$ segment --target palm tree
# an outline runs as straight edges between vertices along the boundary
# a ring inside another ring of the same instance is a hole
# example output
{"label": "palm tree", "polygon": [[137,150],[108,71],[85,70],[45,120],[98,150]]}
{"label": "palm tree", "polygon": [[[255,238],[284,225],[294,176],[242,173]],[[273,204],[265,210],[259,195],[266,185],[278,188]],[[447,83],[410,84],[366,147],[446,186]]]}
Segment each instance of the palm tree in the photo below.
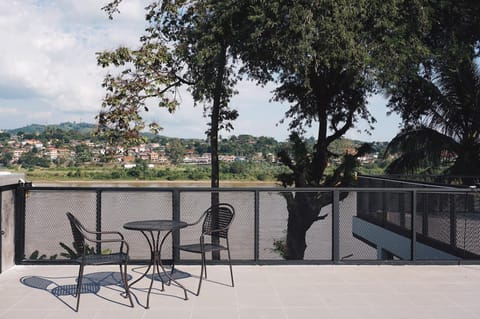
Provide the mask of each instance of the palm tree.
{"label": "palm tree", "polygon": [[[402,154],[387,167],[387,173],[413,173],[423,169],[427,171],[440,170],[444,175],[469,176],[480,175],[480,71],[475,59],[468,55],[464,57],[458,57],[440,63],[433,77],[418,76],[407,86],[392,96],[391,105],[400,110],[405,121],[404,128],[388,145],[386,155],[398,152]],[[471,179],[463,178],[463,183],[471,183]]]}

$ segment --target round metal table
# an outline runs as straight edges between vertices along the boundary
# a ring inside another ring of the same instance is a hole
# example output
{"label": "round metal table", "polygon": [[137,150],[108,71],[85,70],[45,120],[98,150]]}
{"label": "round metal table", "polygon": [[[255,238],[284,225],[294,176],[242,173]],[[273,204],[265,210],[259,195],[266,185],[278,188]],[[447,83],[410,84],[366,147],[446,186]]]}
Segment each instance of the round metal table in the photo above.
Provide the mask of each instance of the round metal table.
{"label": "round metal table", "polygon": [[[129,285],[129,287],[135,284],[147,275],[151,268],[153,267],[150,285],[148,290],[146,308],[149,309],[149,299],[154,280],[155,274],[157,274],[162,282],[162,292],[164,289],[164,282],[162,278],[161,273],[165,274],[169,279],[168,283],[173,282],[178,286],[184,290],[185,300],[187,300],[187,289],[173,278],[169,272],[165,271],[162,261],[161,256],[162,247],[167,237],[174,231],[188,226],[187,222],[171,220],[141,220],[137,221],[126,222],[123,226],[126,230],[140,231],[146,239],[149,246],[151,255],[148,267],[144,274]],[[160,241],[160,236],[161,232],[166,232],[162,238]],[[159,271],[161,267],[162,272]]]}

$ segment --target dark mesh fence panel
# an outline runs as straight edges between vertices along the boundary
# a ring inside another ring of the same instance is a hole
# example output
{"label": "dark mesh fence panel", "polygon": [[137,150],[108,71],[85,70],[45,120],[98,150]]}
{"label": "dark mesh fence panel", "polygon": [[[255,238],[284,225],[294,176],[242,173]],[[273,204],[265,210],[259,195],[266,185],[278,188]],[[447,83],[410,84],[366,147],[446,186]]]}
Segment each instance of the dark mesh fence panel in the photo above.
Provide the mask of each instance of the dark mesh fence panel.
{"label": "dark mesh fence panel", "polygon": [[[305,260],[332,260],[332,205],[330,204],[321,209],[319,216],[327,215],[325,219],[316,221],[310,228],[307,232],[306,238],[307,246],[305,253]],[[331,196],[331,192],[325,193],[324,191],[324,195]]]}
{"label": "dark mesh fence panel", "polygon": [[[462,196],[457,196],[455,208],[456,210],[456,243],[458,248],[462,249],[465,253],[462,257],[466,259],[477,259],[480,254],[480,212],[479,208],[480,204],[480,194],[471,192]],[[472,253],[477,255],[477,256],[468,255],[467,253]]]}
{"label": "dark mesh fence panel", "polygon": [[[371,191],[367,190],[356,192],[356,200],[352,201],[357,204],[357,211],[354,217],[353,224],[353,237],[359,240],[364,245],[356,245],[357,252],[347,253],[341,251],[341,257],[347,255],[352,255],[349,259],[360,260],[383,260],[398,259],[407,260],[411,259],[411,224],[412,220],[411,203],[411,192],[385,191]],[[346,225],[343,228],[346,234],[350,231],[348,221],[345,221]],[[377,183],[380,181],[373,181]]]}
{"label": "dark mesh fence panel", "polygon": [[66,216],[66,212],[70,212],[76,216],[86,227],[95,230],[96,220],[96,193],[93,191],[70,191],[66,190],[52,191],[37,191],[33,190],[28,192],[26,196],[25,229],[25,255],[28,259],[34,252],[38,251],[39,256],[44,255],[48,258],[56,255],[58,259],[66,258],[59,255],[68,252],[59,244],[62,243],[72,248],[72,236],[70,227]]}
{"label": "dark mesh fence panel", "polygon": [[[353,227],[354,219],[357,218],[357,192],[350,192],[348,193],[342,193],[339,197],[344,199],[339,202],[339,224],[340,228],[339,241],[339,256],[341,260],[367,260],[376,259],[376,250],[365,242],[359,239],[358,234],[354,233]],[[362,233],[364,226],[363,224],[357,223],[359,229],[359,233]]]}
{"label": "dark mesh fence panel", "polygon": [[[131,191],[127,192],[111,191],[102,191],[102,230],[120,230],[124,235],[130,247],[130,255],[132,259],[138,259],[145,260],[150,258],[150,252],[145,237],[138,231],[127,230],[123,229],[123,225],[127,222],[139,220],[162,219],[172,219],[172,193],[168,191]],[[162,252],[162,257],[168,259],[172,259],[171,250],[171,241],[170,239],[165,242]],[[165,234],[161,232],[161,237]]]}
{"label": "dark mesh fence panel", "polygon": [[466,225],[464,229],[465,237],[465,250],[480,255],[480,194],[476,193],[470,195],[472,203],[469,213],[466,217]]}
{"label": "dark mesh fence panel", "polygon": [[[288,225],[288,215],[287,202],[285,198],[282,194],[288,193],[287,192],[261,192],[259,206],[260,206],[259,223],[259,258],[262,260],[283,260],[282,254],[285,250],[287,229]],[[319,212],[319,215],[327,214],[326,219],[315,221],[306,233],[306,246],[304,260],[332,260],[332,228],[331,205],[328,205]]]}
{"label": "dark mesh fence panel", "polygon": [[[254,260],[254,192],[251,191],[239,192],[218,191],[219,201],[231,204],[235,210],[235,217],[229,231],[231,258],[235,260]],[[206,191],[194,192],[187,191],[181,192],[180,207],[181,220],[190,223],[197,221],[203,212],[211,206],[211,193]],[[180,239],[182,244],[198,242],[201,231],[201,221],[199,224],[188,228],[181,231]],[[200,259],[199,254],[194,254],[182,251],[180,255],[180,259]],[[227,251],[221,251],[221,259],[226,259]]]}
{"label": "dark mesh fence panel", "polygon": [[277,192],[261,192],[259,202],[260,209],[259,218],[259,225],[260,229],[259,234],[259,258],[262,260],[282,260],[281,251],[275,249],[274,243],[277,242],[281,245],[285,244],[288,216],[287,206],[285,199]]}

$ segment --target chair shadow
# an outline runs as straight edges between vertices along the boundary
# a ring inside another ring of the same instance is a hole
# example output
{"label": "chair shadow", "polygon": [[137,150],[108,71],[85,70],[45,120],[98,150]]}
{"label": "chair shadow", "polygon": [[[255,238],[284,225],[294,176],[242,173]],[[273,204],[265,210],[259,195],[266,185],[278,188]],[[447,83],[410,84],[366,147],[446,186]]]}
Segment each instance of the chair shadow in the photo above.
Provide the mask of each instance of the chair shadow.
{"label": "chair shadow", "polygon": [[[176,281],[192,277],[190,273],[180,270],[176,268],[170,276]],[[154,285],[152,288],[151,294],[158,295],[168,296],[173,298],[177,298],[182,300],[185,298],[172,294],[166,292],[168,291],[164,291]],[[162,282],[168,286],[173,283],[170,283],[170,279],[167,274],[163,273],[161,275],[155,274],[153,278],[157,282]],[[130,288],[130,292],[132,293],[132,290],[144,292],[148,291],[148,283],[145,287],[140,287],[136,284]],[[141,275],[144,275],[144,270],[140,270],[148,266],[139,266],[131,269],[131,272]],[[151,281],[152,277],[151,273],[145,275],[144,280]],[[141,305],[141,303],[133,293],[132,295],[137,299],[137,303]],[[170,269],[166,269],[165,268],[166,272],[170,272]],[[191,292],[188,288],[187,291]]]}
{"label": "chair shadow", "polygon": [[[74,311],[76,311],[74,307],[70,305],[60,297],[69,296],[75,296],[77,288],[77,284],[59,284],[59,282],[63,282],[69,279],[76,281],[77,277],[52,277],[30,276],[25,276],[20,279],[21,283],[28,287],[43,290],[55,297],[61,302]],[[98,294],[101,287],[103,287],[117,291],[123,296],[125,296],[121,274],[118,272],[97,272],[84,275],[81,290],[81,294],[91,293],[107,301],[121,305],[130,307],[130,305],[125,304]],[[129,274],[128,276],[128,281],[132,278]]]}

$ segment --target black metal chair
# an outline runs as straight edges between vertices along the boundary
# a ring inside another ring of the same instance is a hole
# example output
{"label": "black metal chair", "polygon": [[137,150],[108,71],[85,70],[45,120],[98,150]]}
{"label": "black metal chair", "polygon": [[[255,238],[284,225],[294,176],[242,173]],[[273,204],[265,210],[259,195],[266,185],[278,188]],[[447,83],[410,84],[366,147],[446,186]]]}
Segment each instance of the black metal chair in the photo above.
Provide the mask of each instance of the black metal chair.
{"label": "black metal chair", "polygon": [[[122,234],[116,231],[105,231],[99,232],[87,230],[71,212],[67,212],[66,214],[70,223],[74,241],[74,247],[77,252],[77,256],[72,256],[75,261],[79,263],[80,266],[77,281],[77,286],[76,293],[77,301],[75,311],[78,311],[79,307],[80,297],[82,290],[82,284],[85,265],[113,265],[118,264],[120,267],[120,272],[125,290],[125,298],[129,297],[130,305],[133,308],[133,303],[128,286],[127,269],[127,265],[129,258],[129,247]],[[106,253],[96,253],[93,248],[88,246],[89,241],[91,243],[119,243],[119,248],[118,252]],[[97,239],[97,235],[115,236],[116,238]],[[88,236],[93,235],[93,237]]]}
{"label": "black metal chair", "polygon": [[[225,203],[221,203],[207,209],[196,222],[188,225],[191,226],[198,224],[203,220],[202,228],[199,243],[180,245],[179,249],[183,251],[194,253],[201,254],[201,260],[202,264],[199,282],[196,294],[198,296],[200,292],[203,277],[204,273],[206,279],[207,277],[206,260],[205,253],[210,252],[226,250],[227,252],[231,278],[231,284],[234,288],[234,282],[229,243],[228,232],[235,215],[235,211],[232,205]],[[205,239],[208,235],[211,239],[209,244],[205,242]],[[212,241],[212,237],[218,238],[218,243]],[[221,245],[221,239],[224,239],[225,245]],[[173,273],[174,264],[171,268]]]}

